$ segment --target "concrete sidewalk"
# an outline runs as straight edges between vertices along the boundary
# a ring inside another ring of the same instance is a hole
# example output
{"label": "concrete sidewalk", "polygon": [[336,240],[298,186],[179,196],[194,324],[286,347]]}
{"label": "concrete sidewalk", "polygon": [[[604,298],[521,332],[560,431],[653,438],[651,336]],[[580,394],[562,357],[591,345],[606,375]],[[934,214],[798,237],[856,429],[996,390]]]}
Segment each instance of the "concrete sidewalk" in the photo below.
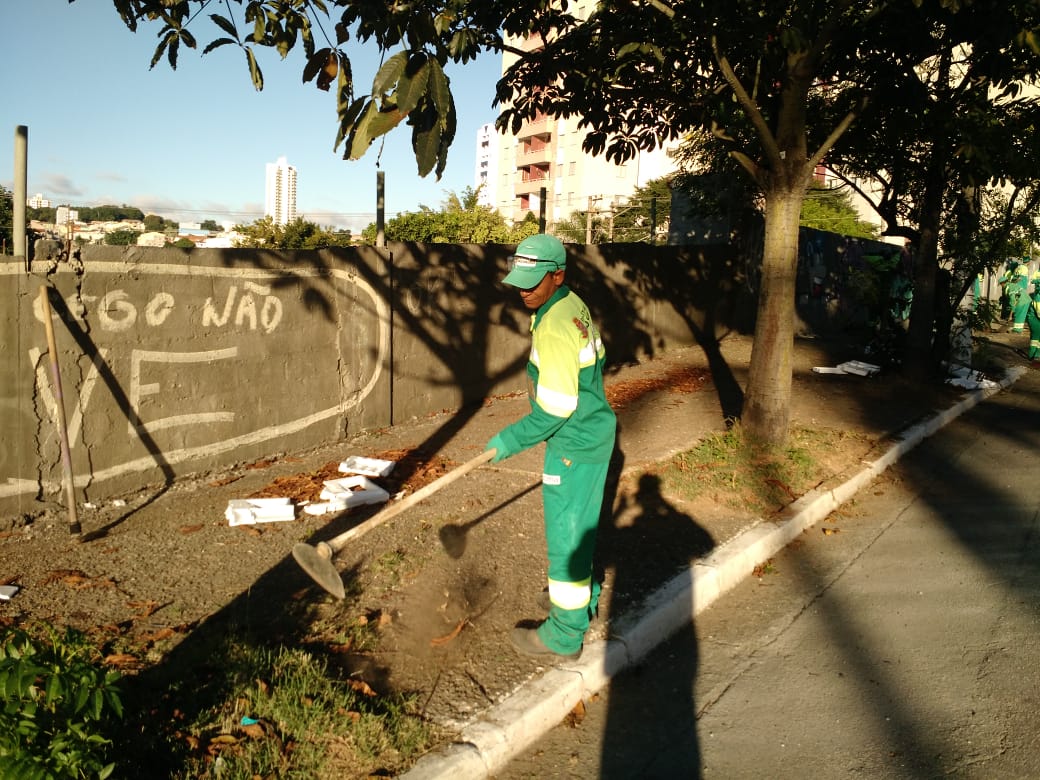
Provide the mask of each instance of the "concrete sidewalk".
{"label": "concrete sidewalk", "polygon": [[[772,520],[762,521],[721,543],[712,553],[666,583],[647,598],[640,609],[627,613],[611,624],[610,639],[587,642],[580,661],[561,663],[523,686],[463,729],[454,743],[423,757],[404,777],[413,780],[484,778],[495,773],[564,719],[576,704],[604,688],[617,673],[640,662],[646,655],[751,573],[755,565],[771,556],[852,497],[923,440],[989,396],[1013,384],[1026,369],[1015,366],[1001,381],[966,393],[959,401],[900,432],[880,455],[840,485],[805,495]],[[668,457],[668,445],[654,438],[654,457]]]}

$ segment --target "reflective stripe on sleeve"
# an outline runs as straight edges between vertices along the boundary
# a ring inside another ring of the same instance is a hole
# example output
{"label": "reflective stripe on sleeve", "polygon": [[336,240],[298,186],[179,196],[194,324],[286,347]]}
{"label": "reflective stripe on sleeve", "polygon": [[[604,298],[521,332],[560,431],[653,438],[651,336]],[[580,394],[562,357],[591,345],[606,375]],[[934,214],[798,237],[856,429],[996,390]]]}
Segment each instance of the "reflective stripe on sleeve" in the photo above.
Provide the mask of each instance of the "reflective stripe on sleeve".
{"label": "reflective stripe on sleeve", "polygon": [[578,396],[556,391],[539,383],[536,392],[536,398],[539,404],[545,411],[558,417],[568,417],[577,409]]}

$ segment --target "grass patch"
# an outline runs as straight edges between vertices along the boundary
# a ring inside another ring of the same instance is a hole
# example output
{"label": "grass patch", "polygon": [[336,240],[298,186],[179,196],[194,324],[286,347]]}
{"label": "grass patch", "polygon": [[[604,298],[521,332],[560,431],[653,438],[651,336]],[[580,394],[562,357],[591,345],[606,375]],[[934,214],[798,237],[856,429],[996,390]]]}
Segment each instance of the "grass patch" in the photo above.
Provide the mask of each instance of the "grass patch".
{"label": "grass patch", "polygon": [[151,776],[189,780],[216,778],[227,780],[275,777],[314,780],[396,774],[432,743],[432,728],[421,718],[416,697],[376,691],[358,675],[326,658],[324,651],[339,652],[359,642],[357,637],[342,635],[340,649],[321,643],[306,646],[264,645],[253,637],[233,631],[209,637],[205,646],[193,649],[193,662],[177,664],[192,669],[192,678],[142,681],[127,709],[132,726],[125,732],[121,749],[125,762],[116,772],[125,777],[139,776],[142,769],[149,766]]}
{"label": "grass patch", "polygon": [[847,432],[824,429],[792,428],[786,448],[772,450],[747,440],[738,424],[726,432],[708,436],[691,449],[677,455],[659,471],[665,490],[687,500],[706,497],[733,508],[763,513],[774,512],[809,491],[830,475],[815,453],[829,452],[851,436]]}

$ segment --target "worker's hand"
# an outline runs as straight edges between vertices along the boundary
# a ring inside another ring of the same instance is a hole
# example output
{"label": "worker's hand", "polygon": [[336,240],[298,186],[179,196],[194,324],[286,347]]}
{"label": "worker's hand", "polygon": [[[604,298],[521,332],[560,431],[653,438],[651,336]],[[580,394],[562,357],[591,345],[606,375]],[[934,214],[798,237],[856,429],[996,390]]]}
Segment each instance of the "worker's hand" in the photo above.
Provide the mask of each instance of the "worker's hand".
{"label": "worker's hand", "polygon": [[495,449],[496,452],[490,463],[497,463],[517,453],[510,450],[500,432],[490,439],[486,445],[485,450]]}

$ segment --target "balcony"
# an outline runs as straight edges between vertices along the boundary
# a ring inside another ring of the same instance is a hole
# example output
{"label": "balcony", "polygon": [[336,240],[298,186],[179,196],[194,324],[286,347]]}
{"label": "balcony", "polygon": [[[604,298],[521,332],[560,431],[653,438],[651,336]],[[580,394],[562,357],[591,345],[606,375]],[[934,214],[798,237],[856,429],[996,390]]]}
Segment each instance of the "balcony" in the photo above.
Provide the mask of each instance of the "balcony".
{"label": "balcony", "polygon": [[534,136],[541,136],[550,137],[553,129],[553,118],[543,114],[531,120],[526,121],[522,124],[519,131],[516,136],[520,140]]}
{"label": "balcony", "polygon": [[539,165],[546,166],[553,161],[553,144],[546,142],[541,139],[536,139],[538,143],[521,143],[517,145],[516,160],[516,167],[521,168]]}
{"label": "balcony", "polygon": [[517,196],[537,192],[543,187],[549,188],[552,180],[550,166],[546,164],[543,166],[533,166],[519,170],[518,177],[514,185],[514,191]]}

